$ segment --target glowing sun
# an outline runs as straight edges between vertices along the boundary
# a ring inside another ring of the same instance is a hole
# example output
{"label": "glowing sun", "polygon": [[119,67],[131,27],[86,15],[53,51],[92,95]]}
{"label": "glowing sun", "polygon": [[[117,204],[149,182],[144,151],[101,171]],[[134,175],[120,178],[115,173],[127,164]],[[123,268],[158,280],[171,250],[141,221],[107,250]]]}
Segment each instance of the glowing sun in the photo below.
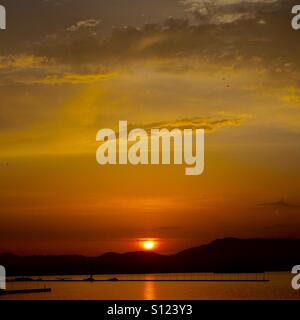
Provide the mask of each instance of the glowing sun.
{"label": "glowing sun", "polygon": [[147,241],[143,241],[142,244],[142,245],[144,249],[149,251],[154,249],[156,245],[155,241],[151,240],[145,240]]}

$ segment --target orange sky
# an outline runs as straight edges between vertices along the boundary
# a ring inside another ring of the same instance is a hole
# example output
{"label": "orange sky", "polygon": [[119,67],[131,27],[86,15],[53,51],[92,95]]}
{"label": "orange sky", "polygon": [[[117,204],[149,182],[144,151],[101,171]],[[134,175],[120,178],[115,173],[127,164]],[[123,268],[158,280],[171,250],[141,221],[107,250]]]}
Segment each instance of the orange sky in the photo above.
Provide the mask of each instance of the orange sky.
{"label": "orange sky", "polygon": [[[17,6],[14,0],[7,4],[7,9],[14,13],[11,25],[17,24],[16,16],[24,9],[24,17],[31,18],[27,26],[28,36],[24,39],[15,26],[0,34],[0,90],[0,250],[24,254],[41,253],[79,253],[94,255],[107,251],[122,251],[141,250],[140,239],[157,239],[157,251],[168,253],[223,237],[268,237],[299,236],[300,142],[299,39],[300,33],[292,32],[286,14],[286,1],[275,7],[272,3],[253,1],[246,16],[240,15],[240,1],[219,1],[215,3],[217,16],[200,16],[201,7],[180,4],[176,1],[132,3],[132,11],[124,12],[125,0],[114,9],[102,1],[87,1],[68,6],[62,3],[60,8],[66,15],[58,17],[52,24],[41,16],[50,17],[57,12],[53,1],[37,5],[35,12]],[[100,128],[117,128],[119,120],[127,120],[132,126],[148,128],[160,121],[175,126],[184,123],[192,126],[195,121],[206,129],[205,170],[203,175],[193,177],[184,175],[184,166],[98,166],[95,157],[98,144],[94,138]],[[278,10],[276,18],[268,13],[270,8]],[[224,8],[233,10],[229,15],[224,13]],[[33,19],[38,12],[39,20]]]}

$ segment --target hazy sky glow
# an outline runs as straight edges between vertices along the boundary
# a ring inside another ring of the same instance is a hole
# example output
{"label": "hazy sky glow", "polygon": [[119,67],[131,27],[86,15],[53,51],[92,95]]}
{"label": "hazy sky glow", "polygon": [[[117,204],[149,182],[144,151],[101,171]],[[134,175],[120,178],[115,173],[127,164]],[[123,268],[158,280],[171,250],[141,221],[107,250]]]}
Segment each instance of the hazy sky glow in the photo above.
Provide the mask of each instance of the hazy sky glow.
{"label": "hazy sky glow", "polygon": [[[299,208],[288,204],[300,204],[300,64],[300,32],[293,31],[290,25],[292,1],[255,0],[251,1],[157,0],[47,0],[2,0],[9,14],[8,30],[0,34],[0,250],[25,254],[40,253],[80,253],[93,255],[108,251],[123,251],[140,250],[140,239],[158,239],[155,250],[168,253],[226,236],[251,237],[273,237],[299,236]],[[95,140],[96,132],[103,127],[117,128],[119,120],[127,120],[133,126],[148,128],[161,121],[167,126],[197,126],[206,129],[206,167],[203,176],[190,177],[183,175],[183,167],[171,166],[123,166],[101,167],[96,163],[95,154],[98,145]]]}

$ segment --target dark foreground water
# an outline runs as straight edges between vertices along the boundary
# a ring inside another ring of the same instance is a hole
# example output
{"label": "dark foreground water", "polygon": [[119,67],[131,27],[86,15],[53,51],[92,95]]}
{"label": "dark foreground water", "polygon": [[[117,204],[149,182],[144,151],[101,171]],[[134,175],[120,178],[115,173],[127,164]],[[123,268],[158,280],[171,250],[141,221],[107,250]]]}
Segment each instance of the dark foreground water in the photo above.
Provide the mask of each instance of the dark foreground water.
{"label": "dark foreground water", "polygon": [[[6,289],[24,289],[50,287],[53,291],[49,293],[17,294],[0,297],[0,299],[35,300],[86,300],[138,300],[142,299],[149,300],[207,300],[256,299],[300,299],[300,290],[297,291],[292,288],[291,283],[292,275],[289,273],[266,273],[264,276],[260,275],[234,275],[190,274],[150,275],[115,275],[95,276],[95,279],[106,279],[114,277],[126,280],[147,280],[149,281],[132,282],[128,281],[124,282],[120,281],[112,282],[59,282],[55,281],[43,282],[9,282]],[[168,279],[173,280],[197,280],[201,279],[212,280],[245,279],[250,280],[261,279],[264,278],[270,280],[269,282],[195,282],[191,281],[179,282],[174,281],[170,282],[158,282],[150,280],[164,280]],[[52,280],[56,280],[62,278],[78,280],[87,276],[67,276],[65,277],[43,277],[43,279]]]}

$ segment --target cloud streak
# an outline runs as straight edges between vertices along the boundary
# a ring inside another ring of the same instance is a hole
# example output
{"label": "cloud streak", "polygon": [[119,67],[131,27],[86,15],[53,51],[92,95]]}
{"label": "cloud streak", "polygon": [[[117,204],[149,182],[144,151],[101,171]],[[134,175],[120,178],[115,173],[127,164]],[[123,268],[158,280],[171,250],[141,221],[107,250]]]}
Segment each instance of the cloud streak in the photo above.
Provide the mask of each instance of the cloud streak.
{"label": "cloud streak", "polygon": [[200,117],[193,117],[195,118],[181,119],[173,121],[165,121],[150,123],[143,125],[142,124],[138,125],[130,125],[128,129],[138,128],[142,128],[148,131],[152,129],[167,129],[169,130],[178,129],[182,130],[187,129],[194,129],[192,130],[200,129],[204,129],[207,131],[211,132],[224,127],[233,126],[237,126],[241,125],[243,121],[245,121],[246,117],[244,118],[223,119],[204,118]]}
{"label": "cloud streak", "polygon": [[257,18],[257,14],[259,10],[266,8],[269,4],[273,4],[279,1],[277,0],[246,0],[248,1],[240,0],[182,0],[182,4],[186,7],[185,11],[196,19],[199,23],[204,24],[221,24],[232,23],[241,20],[249,20]]}
{"label": "cloud streak", "polygon": [[100,21],[101,20],[91,19],[86,19],[88,20],[83,20],[79,21],[75,24],[67,28],[66,30],[72,32],[78,31],[79,29],[86,28],[93,28],[99,25]]}
{"label": "cloud streak", "polygon": [[260,204],[259,206],[263,207],[267,207],[277,209],[295,208],[300,208],[300,205],[298,205],[287,202],[283,199],[280,200],[275,202],[265,203]]}
{"label": "cloud streak", "polygon": [[[191,118],[185,119],[180,119],[172,121],[168,121],[154,122],[142,124],[128,124],[128,131],[138,128],[144,129],[150,135],[152,129],[160,129],[158,130],[166,129],[170,131],[177,129],[181,130],[190,129],[195,130],[199,129],[203,129],[207,132],[212,132],[220,129],[226,127],[236,127],[241,125],[245,120],[249,118],[249,116],[242,117],[229,119],[223,119],[225,118],[218,119],[198,117]],[[120,132],[117,129],[116,131],[119,135]]]}

